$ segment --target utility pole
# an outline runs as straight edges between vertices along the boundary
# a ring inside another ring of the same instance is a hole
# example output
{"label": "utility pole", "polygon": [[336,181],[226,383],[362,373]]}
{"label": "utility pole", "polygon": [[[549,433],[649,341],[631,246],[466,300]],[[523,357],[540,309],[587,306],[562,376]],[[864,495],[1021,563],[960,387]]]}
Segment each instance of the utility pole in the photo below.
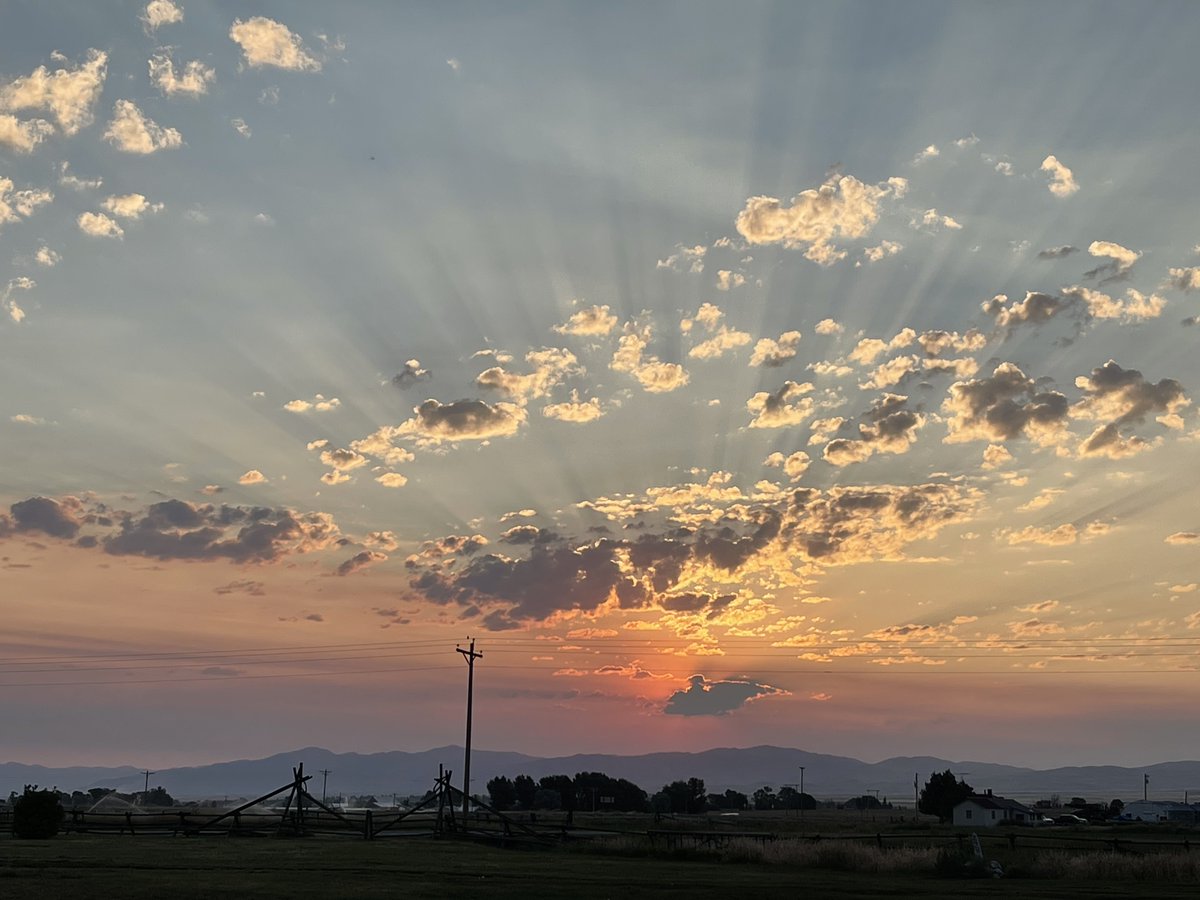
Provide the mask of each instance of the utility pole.
{"label": "utility pole", "polygon": [[148,793],[149,787],[149,777],[154,774],[156,774],[156,772],[148,770],[143,770],[142,774],[145,776],[145,780],[144,793]]}
{"label": "utility pole", "polygon": [[914,819],[919,813],[919,773],[914,773]]}
{"label": "utility pole", "polygon": [[466,826],[466,820],[469,813],[470,795],[470,770],[473,694],[473,670],[475,659],[483,657],[483,652],[475,652],[475,640],[471,637],[469,649],[464,649],[460,646],[456,646],[456,651],[462,655],[468,666],[468,685],[465,748],[463,803],[464,829]]}
{"label": "utility pole", "polygon": [[1143,799],[1144,801],[1148,800],[1148,786],[1150,779],[1149,773],[1144,773],[1144,788]]}
{"label": "utility pole", "polygon": [[322,804],[326,803],[327,791],[326,793],[328,775],[331,774],[331,770],[325,769],[320,771],[323,776],[322,795]]}
{"label": "utility pole", "polygon": [[804,780],[805,766],[799,766],[800,772],[800,814],[801,830],[803,827],[805,806],[804,793]]}

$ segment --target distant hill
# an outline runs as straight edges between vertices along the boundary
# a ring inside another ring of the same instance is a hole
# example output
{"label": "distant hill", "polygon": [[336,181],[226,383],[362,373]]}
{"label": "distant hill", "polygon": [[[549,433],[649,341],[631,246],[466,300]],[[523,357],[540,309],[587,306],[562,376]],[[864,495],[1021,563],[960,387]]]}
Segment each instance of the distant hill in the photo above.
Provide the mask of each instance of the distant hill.
{"label": "distant hill", "polygon": [[[1065,800],[1077,795],[1093,801],[1141,798],[1144,774],[1150,774],[1151,797],[1181,799],[1185,789],[1200,793],[1200,761],[1165,762],[1146,767],[1088,766],[1038,770],[977,761],[954,761],[933,757],[897,757],[872,764],[851,758],[769,746],[738,749],[725,748],[696,752],[669,752],[630,756],[591,754],[543,758],[512,752],[475,750],[472,757],[473,793],[484,793],[487,781],[498,775],[535,777],[593,771],[631,780],[652,794],[670,781],[695,777],[703,779],[711,792],[731,788],[748,793],[763,786],[799,785],[801,765],[805,767],[805,790],[821,799],[841,799],[875,791],[897,804],[912,805],[915,777],[921,786],[932,772],[948,769],[963,775],[974,788],[1028,801],[1057,794]],[[310,789],[319,795],[322,769],[329,769],[328,790],[336,794],[374,794],[380,798],[423,793],[433,785],[440,763],[461,777],[463,750],[453,745],[420,752],[336,753],[312,746],[255,760],[237,760],[202,766],[159,770],[152,776],[151,786],[161,785],[177,798],[254,797],[290,782],[292,767],[302,762],[314,778]],[[129,792],[143,788],[144,775],[135,767],[99,768],[92,767],[52,768],[14,763],[0,764],[0,791],[4,796],[29,782],[70,791],[106,786]]]}

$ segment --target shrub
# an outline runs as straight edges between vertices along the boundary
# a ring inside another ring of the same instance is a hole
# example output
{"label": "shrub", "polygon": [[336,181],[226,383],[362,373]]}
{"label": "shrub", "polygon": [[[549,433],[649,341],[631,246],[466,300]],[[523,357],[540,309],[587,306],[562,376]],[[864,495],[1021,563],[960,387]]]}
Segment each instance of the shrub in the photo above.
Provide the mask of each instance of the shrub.
{"label": "shrub", "polygon": [[46,839],[57,835],[65,815],[58,793],[53,790],[40,790],[35,786],[26,785],[23,794],[14,800],[12,826],[13,832],[18,838],[29,839]]}

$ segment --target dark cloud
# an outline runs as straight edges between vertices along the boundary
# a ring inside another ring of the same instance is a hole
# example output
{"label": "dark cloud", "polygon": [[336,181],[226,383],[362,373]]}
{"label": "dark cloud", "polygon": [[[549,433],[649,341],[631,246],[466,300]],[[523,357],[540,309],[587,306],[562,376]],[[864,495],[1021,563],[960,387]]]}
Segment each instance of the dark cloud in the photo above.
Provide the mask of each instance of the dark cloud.
{"label": "dark cloud", "polygon": [[69,539],[75,537],[82,524],[77,517],[81,510],[79,502],[73,498],[68,498],[62,502],[40,496],[13,503],[10,508],[14,529],[19,532],[39,532],[54,537]]}
{"label": "dark cloud", "polygon": [[1110,359],[1104,366],[1093,369],[1089,376],[1078,379],[1077,383],[1085,395],[1074,407],[1075,415],[1104,421],[1080,447],[1081,455],[1104,455],[1116,458],[1128,456],[1148,448],[1149,443],[1139,437],[1124,437],[1121,432],[1122,426],[1144,422],[1147,416],[1154,414],[1164,417],[1171,416],[1189,402],[1179,381],[1167,378],[1151,384],[1138,370],[1123,368]]}
{"label": "dark cloud", "polygon": [[1026,293],[1023,300],[1007,304],[1008,299],[1007,295],[997,295],[981,305],[982,311],[993,317],[998,327],[1007,331],[1026,324],[1034,325],[1043,324],[1075,306],[1075,302],[1072,298],[1031,291]]}
{"label": "dark cloud", "polygon": [[363,550],[339,565],[336,570],[337,576],[346,576],[380,562],[388,560],[387,554],[372,550]]}
{"label": "dark cloud", "polygon": [[244,593],[253,596],[263,596],[267,593],[263,582],[251,580],[236,580],[213,589],[215,593],[223,595],[233,593]]}
{"label": "dark cloud", "polygon": [[865,415],[867,422],[859,425],[860,439],[837,438],[826,444],[822,457],[831,464],[841,466],[865,460],[877,452],[905,453],[916,440],[918,430],[924,426],[926,419],[921,412],[907,408],[907,396],[885,393],[873,403],[871,408]]}
{"label": "dark cloud", "polygon": [[1065,395],[1055,391],[1042,390],[1013,363],[1000,363],[989,377],[957,382],[950,387],[942,409],[952,417],[948,420],[948,442],[975,440],[998,441],[1012,439],[1024,435],[1047,441],[1064,427],[1068,414],[1069,404]]}
{"label": "dark cloud", "polygon": [[750,702],[768,696],[785,696],[791,693],[783,689],[749,680],[710,681],[702,674],[690,676],[688,689],[674,692],[668,699],[663,711],[667,715],[698,716],[706,715],[713,716],[724,715],[740,708]]}
{"label": "dark cloud", "polygon": [[1038,252],[1037,257],[1040,259],[1054,259],[1063,258],[1074,253],[1079,252],[1079,248],[1068,245],[1061,246],[1044,249]]}
{"label": "dark cloud", "polygon": [[520,407],[503,402],[492,405],[477,399],[464,399],[445,404],[430,398],[414,409],[415,417],[401,426],[401,433],[436,442],[469,439],[481,440],[514,434],[526,420],[526,412]]}
{"label": "dark cloud", "polygon": [[431,378],[431,373],[422,367],[417,359],[406,361],[403,369],[391,379],[391,384],[403,391]]}

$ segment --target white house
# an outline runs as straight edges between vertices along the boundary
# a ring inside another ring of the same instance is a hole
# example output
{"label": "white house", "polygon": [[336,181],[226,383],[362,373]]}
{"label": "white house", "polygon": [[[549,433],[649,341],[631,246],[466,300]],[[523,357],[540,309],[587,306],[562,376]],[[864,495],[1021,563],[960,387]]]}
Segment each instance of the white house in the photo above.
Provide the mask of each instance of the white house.
{"label": "white house", "polygon": [[972,795],[953,808],[952,825],[978,828],[995,827],[1003,822],[1012,823],[1035,824],[1040,818],[1039,814],[1017,801],[993,795],[990,788],[985,795]]}

